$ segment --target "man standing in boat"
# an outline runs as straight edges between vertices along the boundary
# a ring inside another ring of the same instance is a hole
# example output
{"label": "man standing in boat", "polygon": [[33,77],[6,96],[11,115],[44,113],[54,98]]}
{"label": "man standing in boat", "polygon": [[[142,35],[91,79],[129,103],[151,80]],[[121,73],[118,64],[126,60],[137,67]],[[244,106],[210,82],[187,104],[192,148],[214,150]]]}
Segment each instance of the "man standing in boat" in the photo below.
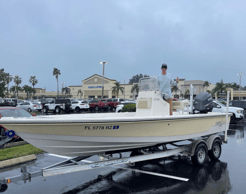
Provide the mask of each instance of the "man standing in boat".
{"label": "man standing in boat", "polygon": [[160,90],[161,94],[162,92],[163,99],[167,101],[170,105],[170,115],[172,115],[172,100],[171,85],[176,86],[179,81],[179,78],[177,77],[176,81],[173,80],[171,74],[166,72],[167,70],[167,64],[163,63],[161,67],[162,73],[162,74],[158,76],[158,82]]}

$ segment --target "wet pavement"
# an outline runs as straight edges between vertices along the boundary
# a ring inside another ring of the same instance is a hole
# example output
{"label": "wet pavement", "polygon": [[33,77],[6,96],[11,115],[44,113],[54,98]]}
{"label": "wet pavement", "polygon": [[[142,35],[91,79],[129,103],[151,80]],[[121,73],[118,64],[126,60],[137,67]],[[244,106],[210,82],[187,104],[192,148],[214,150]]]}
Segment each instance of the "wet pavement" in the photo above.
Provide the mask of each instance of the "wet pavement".
{"label": "wet pavement", "polygon": [[[134,169],[138,169],[146,171],[160,173],[187,178],[190,180],[187,182],[146,174],[123,168],[108,167],[61,175],[50,177],[38,177],[34,178],[29,182],[25,183],[21,181],[9,184],[6,194],[37,194],[64,193],[68,194],[93,193],[98,194],[105,193],[109,194],[117,193],[184,193],[188,194],[199,193],[219,194],[224,193],[245,193],[246,187],[245,177],[246,173],[246,146],[244,140],[244,135],[246,128],[246,121],[240,125],[230,125],[230,129],[228,132],[228,143],[222,145],[222,154],[219,161],[213,162],[207,162],[205,166],[201,167],[196,167],[190,163],[187,159],[178,158],[171,160],[146,163],[140,166],[134,167]],[[28,164],[28,171],[37,171],[42,168],[64,160],[64,158],[57,157],[47,153],[38,156],[37,161]],[[0,171],[0,177],[10,177],[20,174],[20,166],[5,169]],[[95,156],[87,159],[92,161],[98,158]]]}

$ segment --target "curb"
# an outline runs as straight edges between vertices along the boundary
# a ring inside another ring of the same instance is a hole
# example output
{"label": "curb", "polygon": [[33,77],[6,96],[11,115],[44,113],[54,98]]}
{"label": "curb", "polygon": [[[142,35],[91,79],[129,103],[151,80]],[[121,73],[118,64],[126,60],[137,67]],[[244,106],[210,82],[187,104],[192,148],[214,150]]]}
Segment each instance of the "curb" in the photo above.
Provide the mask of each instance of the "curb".
{"label": "curb", "polygon": [[35,160],[38,158],[34,155],[36,154],[33,154],[29,155],[21,157],[11,159],[2,161],[0,161],[0,168],[4,168],[12,166],[19,164],[25,163],[31,161]]}
{"label": "curb", "polygon": [[5,148],[15,147],[16,146],[28,144],[26,141],[20,141],[18,142],[14,142],[5,144],[4,147]]}

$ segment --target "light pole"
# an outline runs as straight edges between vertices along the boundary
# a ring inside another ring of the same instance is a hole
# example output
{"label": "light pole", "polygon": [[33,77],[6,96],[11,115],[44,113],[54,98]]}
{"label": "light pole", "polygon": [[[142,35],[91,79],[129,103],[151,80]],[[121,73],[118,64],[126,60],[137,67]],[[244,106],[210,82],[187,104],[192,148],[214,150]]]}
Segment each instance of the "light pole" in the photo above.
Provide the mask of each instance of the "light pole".
{"label": "light pole", "polygon": [[239,81],[239,99],[240,101],[241,93],[241,76],[245,74],[242,73],[238,73],[240,74],[236,74],[240,76]]}
{"label": "light pole", "polygon": [[62,95],[63,93],[63,84],[65,84],[65,82],[61,82],[62,86]]}
{"label": "light pole", "polygon": [[100,61],[100,64],[103,64],[103,74],[102,87],[102,95],[101,99],[103,99],[104,91],[104,68],[105,64],[108,64],[108,62],[104,62]]}

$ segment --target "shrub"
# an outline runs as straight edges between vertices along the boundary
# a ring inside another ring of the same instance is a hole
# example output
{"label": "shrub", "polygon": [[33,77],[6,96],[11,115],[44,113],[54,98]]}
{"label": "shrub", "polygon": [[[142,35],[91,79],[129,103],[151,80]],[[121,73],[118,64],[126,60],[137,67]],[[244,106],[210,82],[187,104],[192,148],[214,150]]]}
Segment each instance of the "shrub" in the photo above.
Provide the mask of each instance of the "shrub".
{"label": "shrub", "polygon": [[127,104],[129,105],[124,105],[124,106],[121,111],[122,112],[136,112],[136,104]]}

